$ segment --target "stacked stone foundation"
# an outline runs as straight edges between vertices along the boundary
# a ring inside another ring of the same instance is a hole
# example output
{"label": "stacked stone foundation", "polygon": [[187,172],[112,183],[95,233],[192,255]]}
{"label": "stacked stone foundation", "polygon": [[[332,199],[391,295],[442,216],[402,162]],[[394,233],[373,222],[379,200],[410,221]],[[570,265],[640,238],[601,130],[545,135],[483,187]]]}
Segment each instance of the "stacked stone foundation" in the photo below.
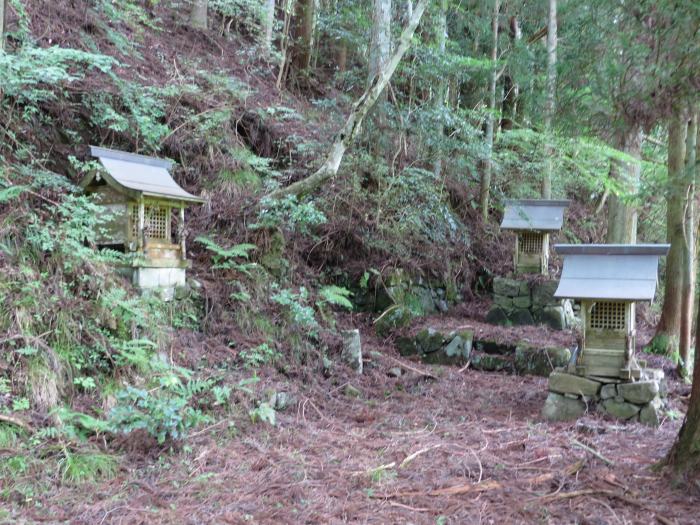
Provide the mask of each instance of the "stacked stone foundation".
{"label": "stacked stone foundation", "polygon": [[558,284],[557,280],[528,279],[524,278],[516,279],[512,278],[496,277],[493,282],[493,304],[485,320],[491,324],[506,325],[529,325],[544,324],[556,330],[561,330],[575,326],[577,322],[571,301],[553,298]]}
{"label": "stacked stone foundation", "polygon": [[551,373],[554,367],[567,365],[572,353],[567,348],[553,346],[541,347],[524,341],[508,343],[475,338],[472,330],[468,328],[448,331],[432,328],[425,328],[412,336],[399,336],[396,340],[397,349],[404,356],[417,356],[426,364],[462,365],[469,363],[471,369],[493,372],[503,372],[521,375],[536,375],[546,377]]}
{"label": "stacked stone foundation", "polygon": [[560,421],[573,420],[592,410],[604,413],[620,420],[635,421],[654,427],[659,426],[665,405],[665,398],[667,394],[667,387],[663,371],[655,369],[643,369],[641,378],[637,381],[631,381],[611,378],[587,377],[567,373],[562,369],[557,369],[549,377],[549,393],[542,411],[543,416],[550,421]]}

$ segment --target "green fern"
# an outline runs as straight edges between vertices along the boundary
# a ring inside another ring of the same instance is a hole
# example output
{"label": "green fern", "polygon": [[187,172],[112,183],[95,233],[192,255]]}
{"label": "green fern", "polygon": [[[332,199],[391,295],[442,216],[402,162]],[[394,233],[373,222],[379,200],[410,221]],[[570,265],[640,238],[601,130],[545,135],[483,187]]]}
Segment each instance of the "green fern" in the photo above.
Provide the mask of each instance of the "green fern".
{"label": "green fern", "polygon": [[224,248],[214,241],[205,237],[196,237],[196,241],[204,245],[206,249],[213,253],[212,258],[214,264],[211,269],[233,269],[247,273],[252,264],[243,264],[235,262],[234,259],[249,259],[249,252],[255,249],[257,245],[246,243],[238,244],[228,248]]}
{"label": "green fern", "polygon": [[353,295],[351,291],[343,287],[332,285],[328,285],[320,289],[319,294],[321,297],[323,302],[346,308],[349,310],[353,310],[353,305],[349,298]]}

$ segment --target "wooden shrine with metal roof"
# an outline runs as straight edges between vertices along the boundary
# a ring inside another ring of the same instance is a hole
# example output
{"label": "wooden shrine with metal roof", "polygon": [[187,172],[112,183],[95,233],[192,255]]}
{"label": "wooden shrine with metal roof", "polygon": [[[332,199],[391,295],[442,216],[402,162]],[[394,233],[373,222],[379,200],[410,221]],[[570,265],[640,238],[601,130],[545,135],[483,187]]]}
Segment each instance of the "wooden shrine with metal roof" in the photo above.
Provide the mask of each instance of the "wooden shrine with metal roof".
{"label": "wooden shrine with metal roof", "polygon": [[653,301],[656,289],[659,257],[666,255],[671,245],[666,244],[612,245],[554,245],[555,251],[564,257],[561,279],[554,297],[580,300],[583,332],[580,348],[568,372],[580,375],[632,379],[640,378],[641,370],[634,356],[636,335],[635,324],[635,301]]}
{"label": "wooden shrine with metal roof", "polygon": [[569,205],[569,200],[536,200],[527,199],[523,200],[505,200],[505,209],[501,229],[515,231],[516,235],[514,255],[514,266],[516,273],[540,273],[546,275],[548,271],[549,257],[549,239],[550,233],[561,230],[564,218],[564,211]]}
{"label": "wooden shrine with metal roof", "polygon": [[134,255],[132,276],[134,284],[141,288],[170,288],[185,284],[185,271],[187,267],[185,237],[185,209],[188,205],[203,203],[203,199],[187,192],[175,182],[169,172],[173,161],[91,146],[91,154],[99,159],[102,169],[91,172],[79,183],[85,192],[96,198],[97,203],[109,211],[111,217],[105,225],[98,241],[99,245],[111,247]]}

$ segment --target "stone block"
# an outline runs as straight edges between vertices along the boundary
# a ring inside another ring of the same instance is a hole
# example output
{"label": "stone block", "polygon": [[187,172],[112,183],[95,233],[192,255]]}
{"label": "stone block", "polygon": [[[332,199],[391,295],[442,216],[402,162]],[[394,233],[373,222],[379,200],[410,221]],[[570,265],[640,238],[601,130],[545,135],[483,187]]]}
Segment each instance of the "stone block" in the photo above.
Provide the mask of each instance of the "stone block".
{"label": "stone block", "polygon": [[501,277],[495,277],[493,281],[493,290],[495,295],[500,295],[510,297],[514,297],[519,295],[520,287],[520,281],[512,279]]}
{"label": "stone block", "polygon": [[543,308],[539,317],[539,321],[553,329],[558,330],[562,330],[566,328],[566,319],[563,307],[559,306],[547,306]]}
{"label": "stone block", "polygon": [[538,348],[525,343],[520,343],[516,348],[515,352],[514,365],[516,372],[522,374],[536,375],[546,377],[550,375],[555,367],[564,366],[568,363],[571,355],[568,349],[561,347]]}
{"label": "stone block", "polygon": [[579,376],[565,373],[553,372],[549,377],[549,390],[564,394],[569,393],[592,397],[597,396],[601,386],[598,382]]}
{"label": "stone block", "polygon": [[487,323],[497,325],[504,325],[509,324],[509,320],[508,313],[502,308],[498,306],[493,306],[489,311],[485,319]]}
{"label": "stone block", "polygon": [[528,309],[531,305],[531,299],[529,295],[523,295],[525,296],[520,296],[512,298],[512,303],[515,308],[523,308]]}
{"label": "stone block", "polygon": [[413,315],[409,309],[399,305],[393,305],[383,312],[375,322],[375,330],[378,335],[382,337],[386,337],[395,329],[407,326],[413,318]]}
{"label": "stone block", "polygon": [[420,353],[416,340],[412,337],[401,336],[395,339],[395,344],[401,356],[409,356],[414,355]]}
{"label": "stone block", "polygon": [[639,416],[640,423],[653,427],[657,427],[661,424],[663,403],[658,397],[651,402],[643,406],[640,411]]}
{"label": "stone block", "polygon": [[512,309],[514,305],[514,299],[503,295],[495,295],[493,300],[493,304],[502,308],[507,311]]}
{"label": "stone block", "polygon": [[174,288],[180,286],[185,286],[186,282],[186,272],[184,268],[149,268],[143,267],[134,269],[132,275],[132,281],[134,285],[143,290],[162,288]]}
{"label": "stone block", "polygon": [[642,404],[648,403],[658,396],[659,392],[659,384],[655,381],[641,381],[633,383],[623,383],[618,385],[618,392],[625,400],[631,403]]}
{"label": "stone block", "polygon": [[531,325],[535,324],[534,319],[531,313],[528,309],[515,309],[510,313],[509,318],[513,325],[519,326],[524,325]]}
{"label": "stone block", "polygon": [[424,353],[431,353],[436,352],[442,348],[445,342],[445,335],[432,328],[428,328],[420,331],[415,338],[420,351]]}
{"label": "stone block", "polygon": [[541,308],[550,305],[559,303],[559,300],[553,297],[557,287],[558,287],[558,280],[550,280],[532,284],[532,301],[535,306]]}
{"label": "stone block", "polygon": [[550,392],[546,400],[542,410],[542,414],[544,418],[550,421],[562,421],[573,420],[583,415],[586,410],[586,406],[584,402],[578,399],[567,398],[563,395]]}
{"label": "stone block", "polygon": [[530,283],[526,280],[522,280],[521,282],[520,280],[519,292],[518,296],[530,296]]}
{"label": "stone block", "polygon": [[640,411],[640,406],[622,401],[622,402],[615,398],[616,399],[607,399],[601,403],[603,410],[614,417],[625,420],[635,417]]}
{"label": "stone block", "polygon": [[500,371],[512,369],[512,363],[507,359],[501,356],[485,354],[471,355],[471,367],[477,370],[490,371]]}
{"label": "stone block", "polygon": [[617,385],[613,383],[603,385],[600,392],[600,396],[603,400],[617,397],[618,393],[617,392]]}
{"label": "stone block", "polygon": [[342,342],[343,347],[341,354],[341,359],[360,375],[363,371],[363,364],[361,342],[360,333],[358,329],[354,329],[341,332]]}

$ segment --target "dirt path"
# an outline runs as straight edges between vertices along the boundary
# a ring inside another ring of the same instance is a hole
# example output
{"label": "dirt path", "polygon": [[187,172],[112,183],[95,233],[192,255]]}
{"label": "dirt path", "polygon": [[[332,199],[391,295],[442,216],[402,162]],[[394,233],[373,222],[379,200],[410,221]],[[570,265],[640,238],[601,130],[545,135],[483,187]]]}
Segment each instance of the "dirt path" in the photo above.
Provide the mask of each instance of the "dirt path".
{"label": "dirt path", "polygon": [[[118,478],[89,488],[63,488],[52,494],[38,495],[47,512],[32,512],[35,520],[83,523],[418,523],[652,523],[657,519],[686,524],[694,521],[693,506],[700,502],[697,488],[671,487],[668,481],[650,467],[662,457],[678,431],[679,422],[667,420],[655,431],[638,424],[619,424],[593,415],[571,424],[544,423],[538,414],[545,397],[545,379],[484,373],[445,367],[431,368],[438,380],[428,380],[410,371],[391,379],[385,372],[396,363],[386,355],[374,354],[365,376],[337,375],[308,387],[305,393],[295,392],[296,403],[278,416],[277,427],[247,424],[241,419],[234,430],[221,425],[194,437],[183,452],[126,465]],[[574,439],[594,449],[615,465],[610,465],[581,449]],[[357,399],[346,394],[344,384],[349,381],[362,393]]]}

